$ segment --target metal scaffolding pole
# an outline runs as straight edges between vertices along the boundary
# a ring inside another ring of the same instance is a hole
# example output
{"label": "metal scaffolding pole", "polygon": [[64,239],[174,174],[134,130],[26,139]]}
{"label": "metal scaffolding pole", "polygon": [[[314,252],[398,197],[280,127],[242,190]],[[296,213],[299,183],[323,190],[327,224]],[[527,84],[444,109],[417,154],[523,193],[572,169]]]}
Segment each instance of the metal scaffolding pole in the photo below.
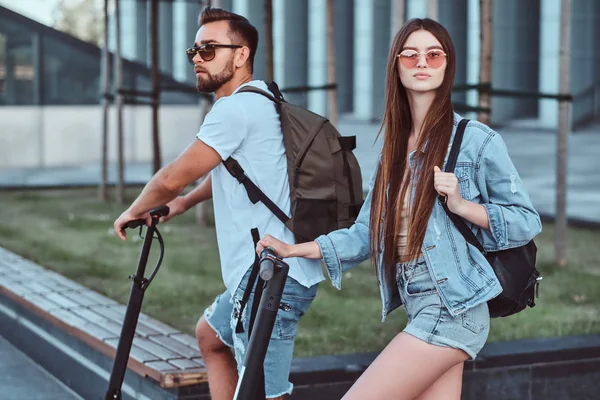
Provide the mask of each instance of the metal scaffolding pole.
{"label": "metal scaffolding pole", "polygon": [[118,178],[117,201],[120,203],[125,203],[124,184],[124,154],[123,115],[123,106],[124,100],[121,92],[123,84],[122,62],[120,44],[120,10],[119,6],[120,0],[115,0],[115,11],[116,33],[116,69],[116,81],[117,103],[117,116],[118,138]]}
{"label": "metal scaffolding pole", "polygon": [[153,173],[156,173],[161,167],[161,159],[159,137],[158,116],[160,97],[160,89],[158,57],[159,53],[158,34],[158,0],[152,0],[151,3],[150,34],[151,38],[151,57],[152,95],[151,99],[152,113],[152,133],[153,155]]}
{"label": "metal scaffolding pole", "polygon": [[103,92],[103,100],[102,141],[101,150],[102,148],[101,165],[101,182],[99,190],[99,197],[101,201],[107,201],[108,197],[107,192],[107,178],[108,158],[108,118],[110,97],[109,66],[108,37],[108,0],[104,0],[104,45],[102,50],[103,74],[102,72]]}

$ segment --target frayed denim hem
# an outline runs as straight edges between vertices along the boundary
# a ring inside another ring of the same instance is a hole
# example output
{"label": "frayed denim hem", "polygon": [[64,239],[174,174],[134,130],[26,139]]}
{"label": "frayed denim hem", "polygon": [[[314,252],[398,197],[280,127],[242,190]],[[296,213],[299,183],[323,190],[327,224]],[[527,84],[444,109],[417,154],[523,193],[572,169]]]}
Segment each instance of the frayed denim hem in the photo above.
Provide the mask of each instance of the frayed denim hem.
{"label": "frayed denim hem", "polygon": [[266,395],[267,400],[268,399],[271,398],[275,398],[280,397],[287,394],[287,395],[291,395],[292,391],[293,391],[294,385],[290,383],[290,385],[289,389],[285,391],[278,394],[270,395]]}
{"label": "frayed denim hem", "polygon": [[206,310],[205,310],[204,314],[204,318],[207,323],[216,334],[216,336],[222,343],[231,348],[233,348],[234,347],[232,343],[228,343],[221,335],[221,334],[215,327],[211,322],[208,314]]}

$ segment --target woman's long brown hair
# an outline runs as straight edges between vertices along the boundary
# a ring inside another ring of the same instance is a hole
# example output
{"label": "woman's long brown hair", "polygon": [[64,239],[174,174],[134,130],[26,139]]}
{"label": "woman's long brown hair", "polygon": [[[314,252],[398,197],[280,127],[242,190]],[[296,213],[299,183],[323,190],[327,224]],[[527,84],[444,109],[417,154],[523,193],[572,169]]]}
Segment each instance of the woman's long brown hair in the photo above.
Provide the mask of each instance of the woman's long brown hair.
{"label": "woman's long brown hair", "polygon": [[412,127],[412,118],[406,91],[400,80],[398,69],[398,57],[411,33],[423,29],[429,31],[437,38],[447,55],[447,63],[443,80],[426,115],[418,141],[415,159],[419,172],[409,219],[409,226],[405,258],[412,259],[420,254],[428,222],[436,196],[436,192],[433,185],[434,166],[442,167],[449,143],[453,126],[453,111],[451,96],[455,73],[455,50],[450,36],[444,27],[431,19],[412,19],[404,25],[396,35],[390,50],[387,67],[385,109],[382,127],[383,135],[382,154],[372,192],[372,203],[370,213],[370,240],[372,263],[376,265],[378,255],[383,251],[383,260],[387,275],[393,277],[393,268],[398,257],[397,246],[397,236],[404,196],[408,188],[410,180],[409,174],[404,175],[408,156],[407,152],[408,142]]}

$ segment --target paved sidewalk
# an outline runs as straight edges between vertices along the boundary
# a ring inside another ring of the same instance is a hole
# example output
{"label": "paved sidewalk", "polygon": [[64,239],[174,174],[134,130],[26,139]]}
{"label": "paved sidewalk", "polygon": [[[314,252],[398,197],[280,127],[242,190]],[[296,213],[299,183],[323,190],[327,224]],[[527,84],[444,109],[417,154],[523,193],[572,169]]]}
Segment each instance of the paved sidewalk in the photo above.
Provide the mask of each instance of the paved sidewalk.
{"label": "paved sidewalk", "polygon": [[[524,124],[520,127],[514,126],[498,129],[506,143],[510,154],[531,196],[533,203],[540,213],[549,216],[555,215],[556,149],[556,132],[538,129]],[[568,167],[568,217],[576,219],[600,224],[600,154],[600,122],[570,135]],[[0,170],[0,187],[31,186],[83,185],[97,185],[100,179],[99,164],[52,168]],[[366,186],[374,168],[379,152],[381,141],[373,145],[380,125],[361,121],[354,121],[346,118],[340,121],[339,128],[343,135],[357,135],[357,148],[355,152],[363,171],[364,185]],[[151,163],[126,165],[125,177],[126,182],[143,184],[151,178]],[[116,170],[114,164],[109,171],[109,181],[116,182]],[[189,143],[181,143],[182,151]]]}
{"label": "paved sidewalk", "polygon": [[4,400],[77,400],[82,398],[67,387],[48,372],[9,343],[9,342],[0,335],[0,397]]}

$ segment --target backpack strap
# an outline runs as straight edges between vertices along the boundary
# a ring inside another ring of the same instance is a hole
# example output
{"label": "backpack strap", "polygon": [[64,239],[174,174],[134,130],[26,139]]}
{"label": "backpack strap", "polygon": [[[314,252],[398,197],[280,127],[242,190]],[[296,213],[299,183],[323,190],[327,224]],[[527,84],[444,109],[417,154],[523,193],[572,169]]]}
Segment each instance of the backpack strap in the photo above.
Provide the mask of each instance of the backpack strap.
{"label": "backpack strap", "polygon": [[[222,163],[231,175],[238,180],[240,184],[244,185],[248,196],[253,205],[260,201],[285,225],[290,218],[274,203],[264,194],[264,192],[249,179],[240,165],[235,159],[230,157]],[[276,82],[271,82],[268,87],[275,95],[251,85],[247,85],[239,89],[236,93],[251,93],[260,94],[278,105],[283,99]]]}
{"label": "backpack strap", "polygon": [[[244,331],[242,320],[242,316],[253,288],[258,276],[260,267],[259,262],[260,260],[258,255],[255,251],[255,258],[245,291],[240,302],[240,309],[237,318],[236,333],[243,333]],[[255,249],[260,239],[258,228],[252,228],[251,233]],[[248,337],[250,337],[256,312],[254,309],[257,308],[258,304],[253,304],[253,306],[250,320]],[[264,286],[264,282],[260,277],[257,285],[257,292],[255,295],[254,303],[257,303],[257,297],[259,301],[262,294],[258,295],[258,288]]]}
{"label": "backpack strap", "polygon": [[[485,255],[487,253],[470,228],[469,228],[461,217],[451,212],[446,203],[446,198],[440,195],[439,198],[444,210],[467,242],[474,246]],[[458,125],[447,162],[443,172],[454,172],[458,155],[463,139],[465,129],[469,121],[468,119],[462,119]]]}
{"label": "backpack strap", "polygon": [[342,150],[351,151],[355,149],[356,149],[356,136],[341,136],[337,138],[337,139],[339,143]]}
{"label": "backpack strap", "polygon": [[224,166],[231,175],[238,180],[240,184],[244,185],[248,196],[251,202],[255,204],[260,201],[282,222],[286,224],[289,218],[280,208],[267,197],[263,191],[259,188],[248,178],[240,164],[233,158],[229,157],[227,160],[223,161]]}
{"label": "backpack strap", "polygon": [[259,94],[267,98],[273,102],[278,103],[283,100],[282,94],[278,92],[279,96],[281,96],[281,100],[277,98],[272,94],[268,92],[253,86],[249,85],[248,85],[239,89],[236,93],[252,93]]}

